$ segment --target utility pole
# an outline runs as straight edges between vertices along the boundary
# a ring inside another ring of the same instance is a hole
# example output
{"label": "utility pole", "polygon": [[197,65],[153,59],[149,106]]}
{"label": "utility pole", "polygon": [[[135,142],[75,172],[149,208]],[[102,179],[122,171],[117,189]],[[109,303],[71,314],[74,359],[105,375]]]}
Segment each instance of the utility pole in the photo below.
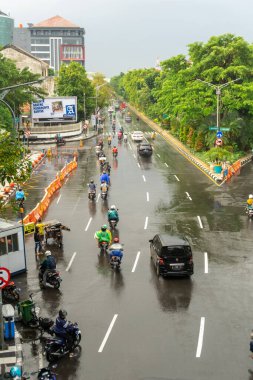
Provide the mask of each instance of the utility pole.
{"label": "utility pole", "polygon": [[214,88],[216,92],[217,100],[217,107],[216,113],[217,113],[216,117],[217,123],[217,131],[220,131],[220,105],[221,89],[228,86],[233,83],[240,80],[240,78],[237,78],[237,79],[230,81],[224,84],[218,85],[216,85],[212,83],[204,81],[200,79],[197,79],[197,81],[199,81],[209,86]]}

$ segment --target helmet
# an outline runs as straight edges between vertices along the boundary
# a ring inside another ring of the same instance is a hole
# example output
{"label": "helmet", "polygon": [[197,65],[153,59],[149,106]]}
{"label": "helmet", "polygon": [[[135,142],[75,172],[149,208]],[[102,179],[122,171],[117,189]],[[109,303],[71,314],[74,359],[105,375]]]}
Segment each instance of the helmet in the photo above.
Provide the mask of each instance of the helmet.
{"label": "helmet", "polygon": [[107,225],[103,225],[101,228],[102,231],[106,231],[107,227]]}
{"label": "helmet", "polygon": [[119,243],[119,239],[120,238],[116,237],[113,239],[114,243]]}
{"label": "helmet", "polygon": [[51,255],[51,251],[47,250],[45,253],[46,256],[50,256]]}
{"label": "helmet", "polygon": [[94,180],[92,179],[91,178],[90,183],[94,183]]}
{"label": "helmet", "polygon": [[106,174],[106,171],[103,171],[103,174]]}
{"label": "helmet", "polygon": [[67,315],[67,311],[62,309],[60,310],[59,311],[59,316],[61,319],[65,319]]}
{"label": "helmet", "polygon": [[17,366],[15,366],[10,369],[10,374],[12,378],[15,378],[16,376],[21,377],[22,373],[21,372],[21,368]]}
{"label": "helmet", "polygon": [[253,199],[253,195],[251,194],[249,194],[249,199]]}
{"label": "helmet", "polygon": [[112,209],[110,210],[115,210],[116,208],[115,204],[114,206],[113,204],[110,208]]}
{"label": "helmet", "polygon": [[[20,186],[18,190],[21,191],[22,191],[22,188]],[[14,368],[14,367],[13,366],[13,368]]]}

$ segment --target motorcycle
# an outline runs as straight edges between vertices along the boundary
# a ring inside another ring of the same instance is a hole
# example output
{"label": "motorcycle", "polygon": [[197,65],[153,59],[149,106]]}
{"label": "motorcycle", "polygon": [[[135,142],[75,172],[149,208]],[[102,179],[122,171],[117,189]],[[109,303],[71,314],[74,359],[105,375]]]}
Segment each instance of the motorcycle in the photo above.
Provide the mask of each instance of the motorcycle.
{"label": "motorcycle", "polygon": [[109,224],[112,230],[114,230],[116,228],[118,221],[115,219],[111,219],[110,221],[109,219]]}
{"label": "motorcycle", "polygon": [[[30,375],[33,376],[37,374],[38,375],[37,378],[39,380],[56,380],[56,374],[52,372],[50,368],[43,368],[38,371],[34,371],[28,374],[29,373],[25,372],[22,375],[21,380],[26,380],[31,379]],[[4,379],[13,378],[10,373],[5,373],[4,375]]]}
{"label": "motorcycle", "polygon": [[64,145],[66,144],[66,140],[63,138],[61,137],[59,138],[60,137],[56,138],[56,142],[57,146]]}
{"label": "motorcycle", "polygon": [[104,241],[102,241],[102,243],[101,241],[99,245],[100,249],[100,254],[107,254],[108,246],[109,246],[108,242]]}
{"label": "motorcycle", "polygon": [[20,290],[20,289],[16,287],[15,283],[12,280],[11,283],[10,281],[6,287],[2,289],[2,292],[3,302],[7,303],[9,302],[13,302],[17,301],[17,303],[20,299],[20,294],[19,296]]}
{"label": "motorcycle", "polygon": [[109,192],[105,191],[101,191],[101,199],[106,200],[107,198],[107,193]]}
{"label": "motorcycle", "polygon": [[121,135],[123,134],[118,134],[118,141],[121,141],[123,136]]}
{"label": "motorcycle", "polygon": [[124,143],[127,143],[128,141],[128,137],[126,136],[124,136]]}
{"label": "motorcycle", "polygon": [[118,156],[118,152],[113,152],[113,158],[116,158]]}
{"label": "motorcycle", "polygon": [[110,265],[113,270],[120,270],[121,263],[121,259],[117,256],[112,256],[110,259]]}
{"label": "motorcycle", "polygon": [[248,216],[248,218],[252,218],[253,216],[253,208],[246,207],[246,212]]}
{"label": "motorcycle", "polygon": [[96,197],[96,191],[90,191],[89,190],[88,197],[90,200],[94,200]]}
{"label": "motorcycle", "polygon": [[72,342],[71,347],[68,347],[68,345],[65,339],[61,337],[57,337],[52,339],[50,339],[46,342],[45,349],[46,359],[47,359],[49,363],[54,362],[65,356],[67,354],[72,351],[78,346],[79,346],[81,339],[81,332],[77,323],[75,323],[68,326],[68,334],[72,335],[71,336]]}
{"label": "motorcycle", "polygon": [[[50,287],[55,289],[59,289],[62,279],[61,279],[59,271],[55,270],[50,270],[47,274],[46,283],[46,287]],[[44,287],[43,282],[43,274],[40,269],[39,275],[40,287],[42,288]]]}
{"label": "motorcycle", "polygon": [[108,145],[110,148],[112,141],[111,140],[108,140]]}

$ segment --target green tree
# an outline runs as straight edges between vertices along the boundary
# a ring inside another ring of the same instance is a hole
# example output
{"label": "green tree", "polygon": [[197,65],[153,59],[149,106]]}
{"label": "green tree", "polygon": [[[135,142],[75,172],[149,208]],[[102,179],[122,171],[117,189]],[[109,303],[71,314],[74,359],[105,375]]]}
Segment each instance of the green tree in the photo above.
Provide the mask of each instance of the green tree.
{"label": "green tree", "polygon": [[[77,96],[77,104],[78,120],[84,119],[84,103],[85,101],[86,116],[91,115],[94,110],[95,106],[95,92],[94,87],[92,83],[87,77],[86,71],[82,65],[78,63],[73,61],[68,65],[63,65],[60,67],[59,74],[58,78],[56,78],[57,93],[60,96]],[[83,99],[85,95],[85,100]]]}
{"label": "green tree", "polygon": [[113,89],[110,84],[106,81],[105,76],[101,73],[95,73],[92,79],[92,83],[96,91],[97,99],[97,103],[98,109],[101,109],[109,105],[110,101],[110,100],[113,96]]}
{"label": "green tree", "polygon": [[[3,88],[29,82],[35,81],[40,79],[40,75],[31,73],[27,68],[20,70],[15,67],[15,62],[11,60],[6,58],[0,53],[0,88]],[[29,104],[38,97],[44,97],[46,94],[39,85],[33,85],[27,86],[28,85],[16,88],[12,90],[6,95],[4,99],[10,106],[14,111],[16,116],[19,116],[21,113],[21,108],[24,104],[29,103]],[[11,130],[13,125],[12,115],[6,106],[0,103],[0,125],[7,129]]]}
{"label": "green tree", "polygon": [[16,182],[21,183],[28,179],[31,172],[31,164],[29,160],[24,157],[24,148],[17,140],[14,135],[4,129],[0,129],[0,183],[4,184],[6,179],[9,183],[13,181]]}

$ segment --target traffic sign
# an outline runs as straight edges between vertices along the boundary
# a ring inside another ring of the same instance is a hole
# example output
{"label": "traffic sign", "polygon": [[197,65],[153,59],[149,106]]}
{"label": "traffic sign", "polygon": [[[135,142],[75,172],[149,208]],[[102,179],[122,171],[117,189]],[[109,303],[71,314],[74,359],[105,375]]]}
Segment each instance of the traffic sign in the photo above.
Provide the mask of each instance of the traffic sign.
{"label": "traffic sign", "polygon": [[10,272],[7,268],[3,267],[0,267],[0,289],[1,289],[5,288],[8,284],[10,280]]}
{"label": "traffic sign", "polygon": [[230,128],[220,128],[221,131],[230,131]]}
{"label": "traffic sign", "polygon": [[218,138],[218,140],[217,138],[215,142],[216,146],[221,146],[223,142],[221,138]]}
{"label": "traffic sign", "polygon": [[218,130],[218,127],[216,126],[211,126],[210,125],[209,130]]}
{"label": "traffic sign", "polygon": [[217,138],[221,138],[223,135],[222,131],[218,131],[216,134]]}

